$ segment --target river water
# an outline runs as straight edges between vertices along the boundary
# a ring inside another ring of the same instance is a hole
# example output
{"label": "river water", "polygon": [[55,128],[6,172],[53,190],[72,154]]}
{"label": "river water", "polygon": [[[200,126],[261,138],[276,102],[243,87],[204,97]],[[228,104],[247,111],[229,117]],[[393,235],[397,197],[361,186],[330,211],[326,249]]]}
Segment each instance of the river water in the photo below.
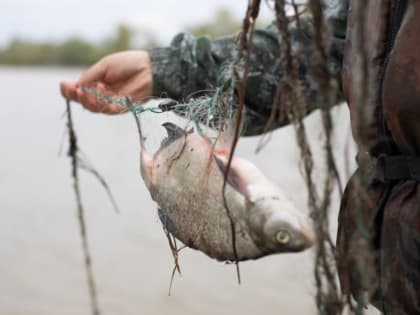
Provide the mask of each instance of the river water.
{"label": "river water", "polygon": [[[253,315],[257,313],[291,315],[315,314],[314,298],[315,292],[312,268],[313,254],[311,250],[298,254],[277,255],[241,264],[242,286],[237,284],[234,266],[219,263],[194,250],[186,249],[179,255],[184,278],[175,277],[172,294],[168,297],[168,286],[173,265],[172,257],[153,203],[139,175],[138,140],[134,122],[130,115],[117,116],[93,115],[74,104],[74,118],[81,148],[110,184],[121,210],[120,215],[114,212],[102,188],[90,175],[82,173],[82,196],[87,213],[88,230],[95,274],[99,290],[99,301],[103,314],[115,315],[146,314],[150,315],[161,314],[181,315],[188,314],[230,314]],[[2,213],[0,224],[0,315],[89,315],[89,304],[83,266],[69,162],[64,152],[59,154],[65,128],[64,101],[59,95],[58,84],[61,79],[76,79],[81,70],[53,68],[22,68],[0,67],[0,141],[2,149],[0,157],[0,206]],[[239,144],[238,154],[252,161],[281,186],[302,209],[307,212],[305,188],[299,170],[299,153],[295,143],[293,128],[287,127],[276,131],[266,148],[256,156],[254,152],[259,138],[242,138]],[[335,126],[333,143],[342,178],[346,179],[354,166],[354,148],[350,134],[347,108],[342,104],[333,110]],[[319,113],[315,113],[306,120],[308,132],[318,163],[317,181],[321,182],[322,165],[321,128]],[[338,202],[338,198],[335,192],[331,215],[332,232],[335,236]]]}

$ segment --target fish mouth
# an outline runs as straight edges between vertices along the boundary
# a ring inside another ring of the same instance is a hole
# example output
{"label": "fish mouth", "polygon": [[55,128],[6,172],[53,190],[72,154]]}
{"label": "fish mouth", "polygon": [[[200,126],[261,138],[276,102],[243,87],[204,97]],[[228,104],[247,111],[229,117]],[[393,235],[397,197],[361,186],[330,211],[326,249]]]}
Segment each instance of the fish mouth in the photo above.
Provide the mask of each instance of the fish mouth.
{"label": "fish mouth", "polygon": [[315,244],[316,238],[315,232],[313,226],[311,222],[304,222],[307,224],[302,224],[301,222],[301,227],[300,232],[304,241],[305,245],[304,243],[305,248],[307,248],[311,247]]}
{"label": "fish mouth", "polygon": [[288,251],[293,252],[300,252],[310,248],[315,244],[315,239],[310,232],[306,231],[299,231],[299,235],[295,238],[293,243],[292,243],[288,249]]}
{"label": "fish mouth", "polygon": [[306,249],[311,247],[315,244],[316,240],[316,236],[314,231],[312,227],[308,224],[309,226],[302,227],[300,231],[301,235],[301,242],[300,242],[303,249]]}

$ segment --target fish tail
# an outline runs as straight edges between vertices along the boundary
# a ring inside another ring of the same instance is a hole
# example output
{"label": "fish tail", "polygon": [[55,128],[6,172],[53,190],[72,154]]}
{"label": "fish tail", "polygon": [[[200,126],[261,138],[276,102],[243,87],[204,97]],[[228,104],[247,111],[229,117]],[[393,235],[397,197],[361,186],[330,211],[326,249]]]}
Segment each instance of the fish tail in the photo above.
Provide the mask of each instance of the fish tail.
{"label": "fish tail", "polygon": [[131,111],[135,120],[139,135],[140,139],[140,146],[142,153],[145,148],[145,143],[142,131],[140,117],[139,118],[134,108],[131,101],[127,96],[126,98],[126,102],[128,105],[129,110]]}
{"label": "fish tail", "polygon": [[151,169],[150,169],[152,162],[152,158],[147,154],[145,146],[145,139],[142,132],[140,117],[138,116],[130,99],[127,96],[126,101],[128,105],[129,110],[131,111],[134,117],[138,131],[139,136],[140,140],[140,171],[141,175],[143,178],[147,187],[150,188],[151,182]]}

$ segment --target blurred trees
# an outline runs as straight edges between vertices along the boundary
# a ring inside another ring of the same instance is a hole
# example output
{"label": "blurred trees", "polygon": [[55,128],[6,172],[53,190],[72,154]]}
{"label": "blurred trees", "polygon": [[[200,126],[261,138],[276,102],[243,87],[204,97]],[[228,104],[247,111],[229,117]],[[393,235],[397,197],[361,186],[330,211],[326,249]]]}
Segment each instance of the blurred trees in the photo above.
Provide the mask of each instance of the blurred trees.
{"label": "blurred trees", "polygon": [[210,20],[201,24],[190,26],[186,28],[187,31],[197,36],[207,36],[211,38],[215,38],[226,35],[230,35],[236,33],[240,30],[241,24],[241,20],[237,19],[232,15],[230,11],[224,8],[221,8],[215,12]]}
{"label": "blurred trees", "polygon": [[93,63],[106,54],[129,49],[133,47],[132,43],[135,36],[142,38],[142,47],[149,48],[157,43],[152,33],[148,32],[143,34],[142,32],[136,32],[126,25],[122,24],[117,27],[115,35],[98,44],[90,42],[84,39],[76,37],[69,38],[60,43],[41,43],[15,39],[4,49],[0,51],[0,64],[19,65],[64,65],[71,66],[88,65]]}
{"label": "blurred trees", "polygon": [[[81,38],[77,37],[70,38],[58,43],[54,42],[49,42],[41,43],[18,39],[11,41],[9,45],[3,49],[0,49],[0,64],[19,65],[56,65],[77,66],[90,65],[105,55],[115,52],[130,49],[141,48],[146,49],[159,46],[160,44],[159,40],[153,32],[146,30],[135,30],[124,24],[120,24],[116,29],[115,34],[100,43],[93,43]],[[242,23],[240,19],[234,17],[229,10],[222,8],[215,12],[209,20],[197,25],[187,26],[186,31],[198,36],[206,36],[214,38],[239,32]]]}
{"label": "blurred trees", "polygon": [[[209,21],[204,22],[200,24],[189,26],[185,30],[197,36],[206,36],[210,38],[215,38],[227,35],[231,35],[236,33],[240,31],[242,23],[242,19],[235,17],[227,8],[221,8],[215,12]],[[262,20],[258,19],[256,25],[257,28],[261,28],[267,26],[269,22]]]}

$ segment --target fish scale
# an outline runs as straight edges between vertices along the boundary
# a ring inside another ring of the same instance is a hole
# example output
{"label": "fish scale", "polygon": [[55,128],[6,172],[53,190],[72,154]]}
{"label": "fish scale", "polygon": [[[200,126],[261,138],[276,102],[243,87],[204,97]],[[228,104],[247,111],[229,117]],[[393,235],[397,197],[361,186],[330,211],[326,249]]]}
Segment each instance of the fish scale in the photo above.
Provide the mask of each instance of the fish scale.
{"label": "fish scale", "polygon": [[[176,160],[172,161],[179,153],[176,149],[182,147],[181,139],[171,144],[173,145],[155,155],[155,161],[161,166],[153,170],[151,196],[158,204],[166,219],[171,222],[169,230],[175,237],[191,247],[201,249],[211,257],[221,260],[233,260],[232,241],[230,222],[226,214],[226,210],[223,205],[222,194],[223,179],[215,173],[221,173],[211,156],[211,148],[203,137],[194,137],[184,149],[184,153]],[[242,221],[245,216],[244,209],[245,198],[228,186],[226,193],[229,208],[234,214],[237,231],[237,248],[245,248],[241,252],[251,257],[256,255],[258,250],[245,229],[246,224]],[[184,211],[188,208],[195,211]],[[190,168],[184,167],[189,164]]]}
{"label": "fish scale", "polygon": [[[227,163],[227,149],[218,147],[218,143],[213,144],[209,139],[193,132],[186,132],[181,128],[171,123],[164,123],[168,136],[162,143],[160,149],[152,156],[146,152],[143,139],[141,139],[141,173],[152,198],[158,205],[160,218],[166,229],[184,244],[220,261],[229,261],[254,259],[276,253],[302,251],[313,244],[313,229],[309,219],[295,207],[282,191],[269,180],[251,162],[235,157],[228,173],[225,195],[227,210],[224,203],[223,193],[224,173]],[[228,215],[228,210],[234,222],[237,258],[234,252],[231,223]]]}

